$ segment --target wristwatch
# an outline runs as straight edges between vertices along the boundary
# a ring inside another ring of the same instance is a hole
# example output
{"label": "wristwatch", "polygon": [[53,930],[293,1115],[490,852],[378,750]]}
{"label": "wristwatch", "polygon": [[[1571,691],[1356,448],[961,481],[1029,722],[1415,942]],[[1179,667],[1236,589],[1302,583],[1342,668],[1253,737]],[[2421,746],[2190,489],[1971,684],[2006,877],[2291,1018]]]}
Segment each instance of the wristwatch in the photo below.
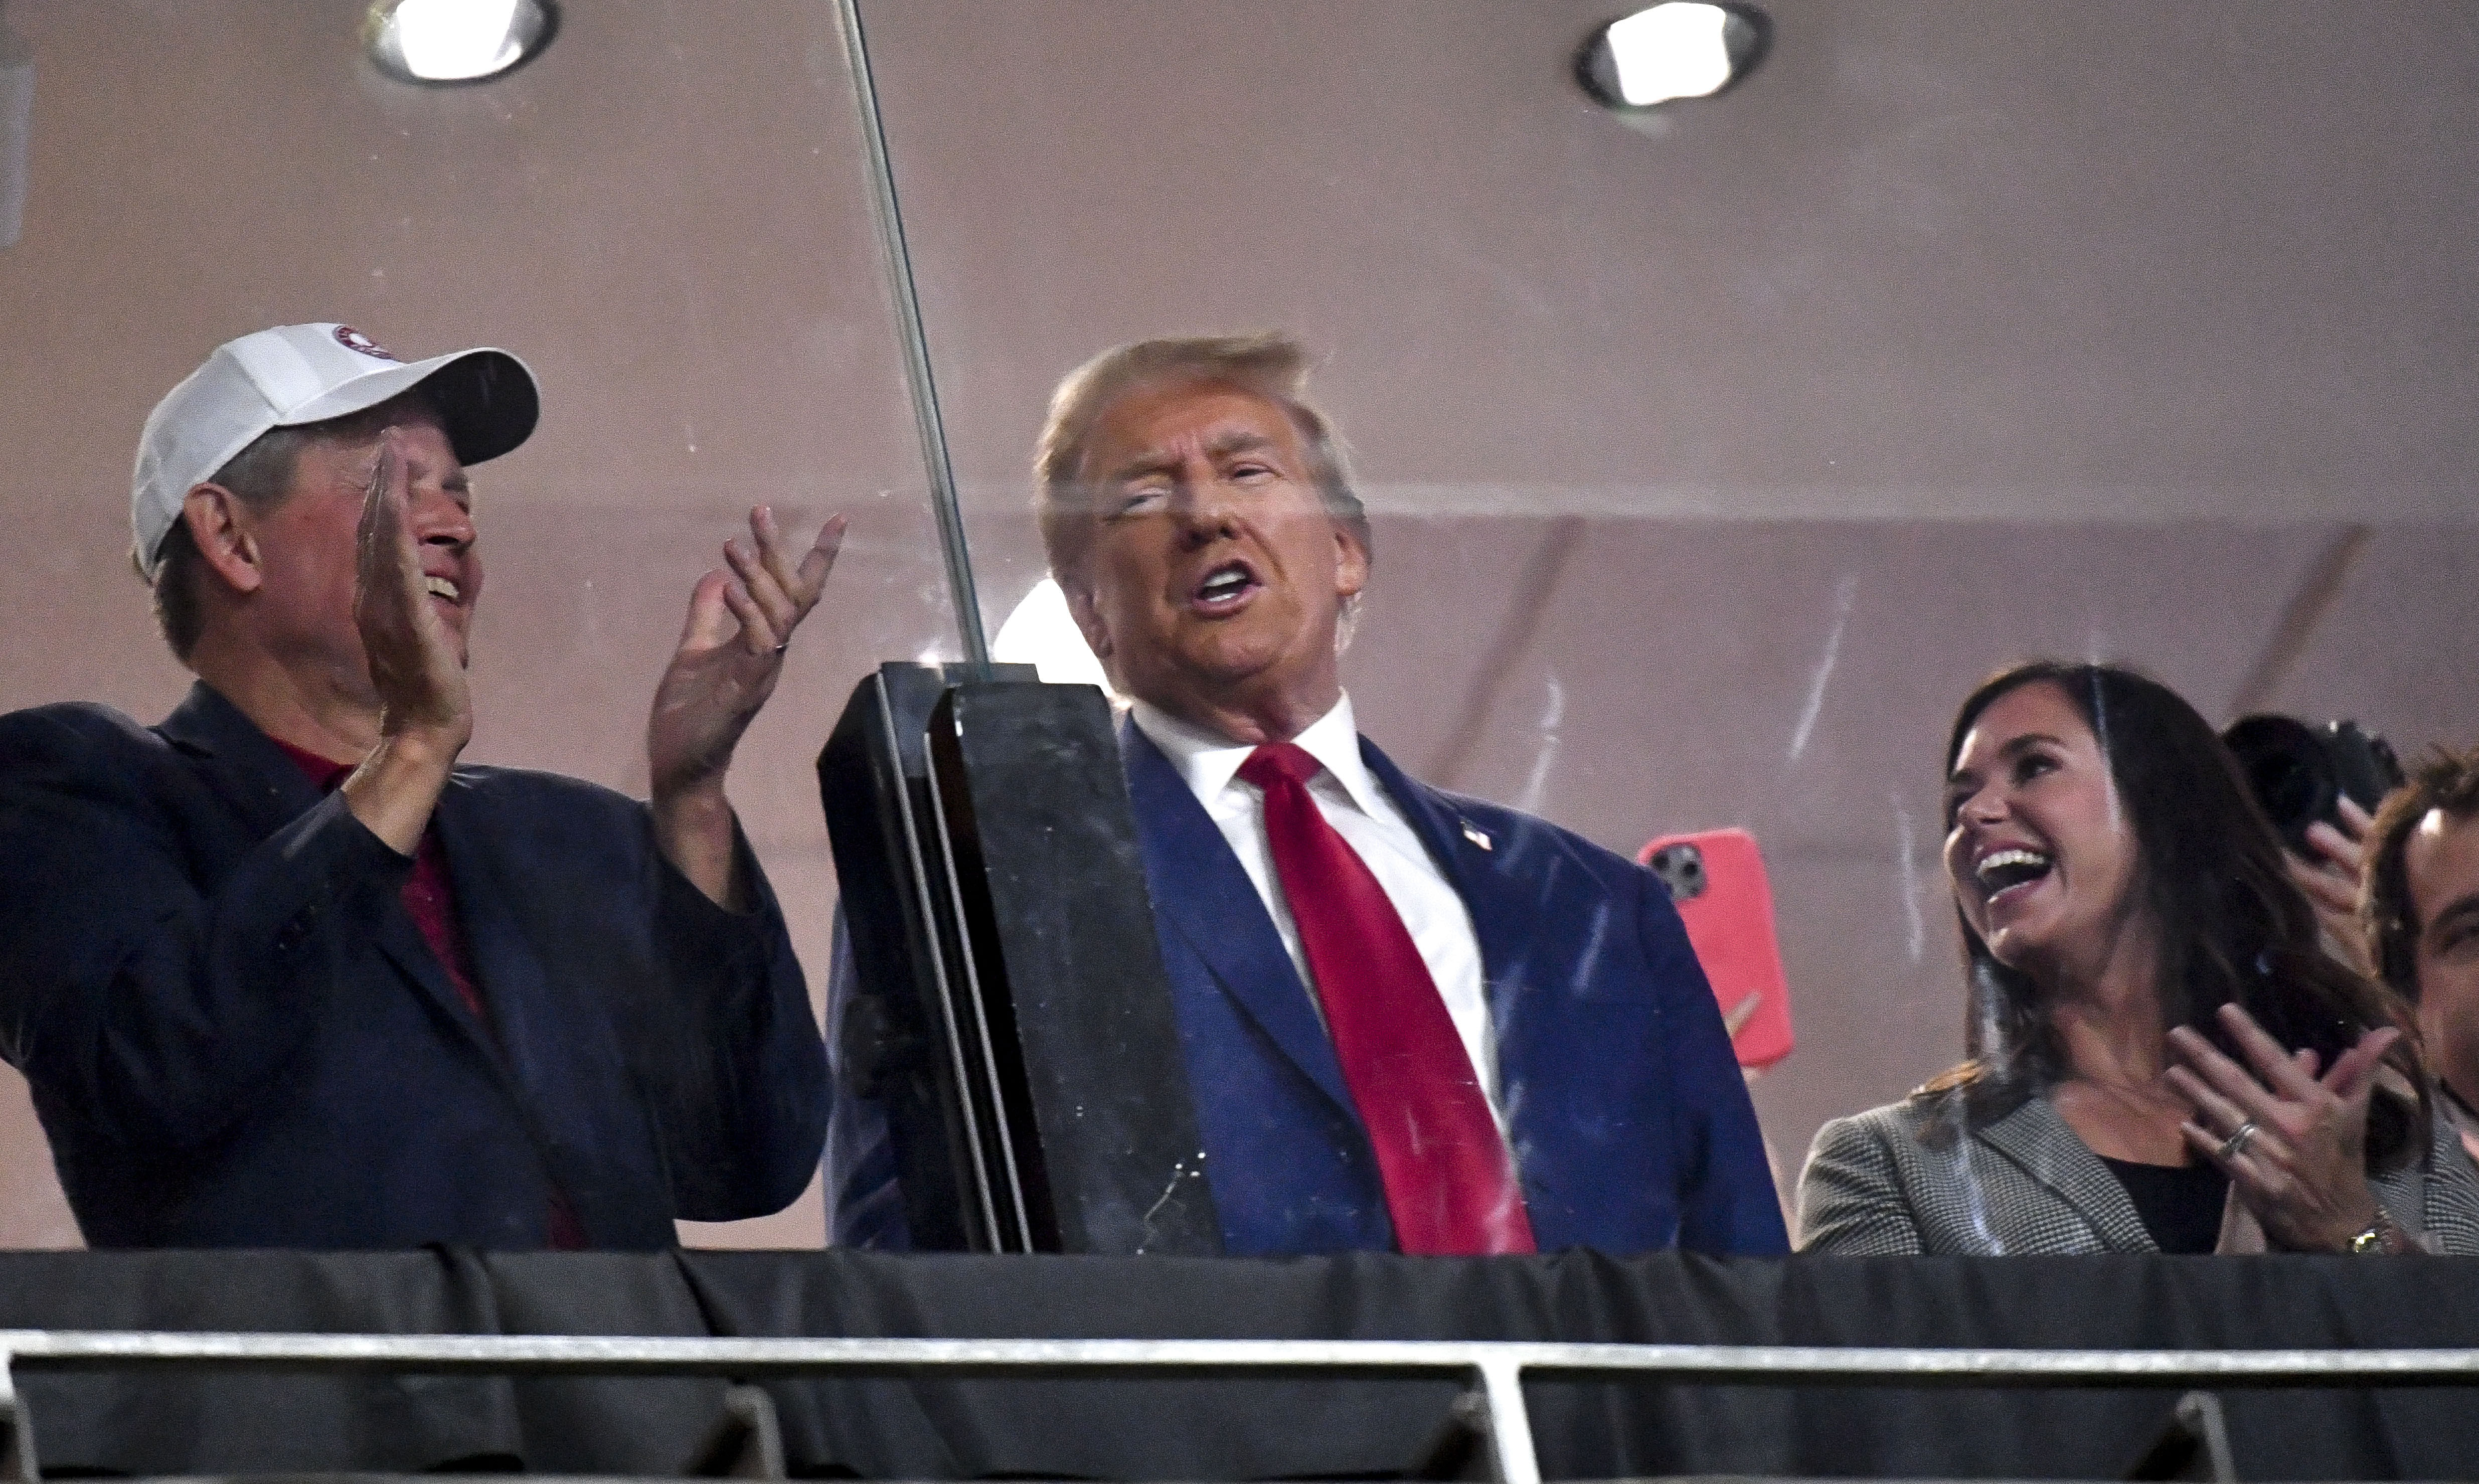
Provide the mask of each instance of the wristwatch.
{"label": "wristwatch", "polygon": [[2353,1255],[2391,1255],[2399,1252],[2403,1245],[2399,1228],[2385,1209],[2378,1205],[2373,1222],[2348,1240],[2344,1250]]}

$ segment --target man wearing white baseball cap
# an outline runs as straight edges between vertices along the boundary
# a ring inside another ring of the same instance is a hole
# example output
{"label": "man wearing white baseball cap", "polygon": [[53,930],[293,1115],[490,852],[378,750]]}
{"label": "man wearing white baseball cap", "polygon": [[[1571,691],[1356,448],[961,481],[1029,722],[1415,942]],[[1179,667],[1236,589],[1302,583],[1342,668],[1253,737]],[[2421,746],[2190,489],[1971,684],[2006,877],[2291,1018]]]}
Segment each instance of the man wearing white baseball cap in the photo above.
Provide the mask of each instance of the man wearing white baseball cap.
{"label": "man wearing white baseball cap", "polygon": [[807,1182],[823,1138],[827,1064],[780,910],[736,826],[723,784],[735,742],[771,693],[793,632],[818,600],[844,528],[831,519],[805,552],[790,550],[764,507],[698,584],[649,722],[650,803],[552,775],[460,765],[473,721],[465,678],[467,632],[483,578],[466,468],[517,448],[539,415],[535,379],[514,355],[484,347],[406,364],[351,327],[319,322],[262,330],[222,345],[147,419],[133,478],[133,554],[172,649],[199,678],[188,700],[154,729],[90,704],[45,706],[0,717],[0,1050],[26,1074],[80,1229],[92,1246],[657,1247],[672,1241],[675,1217],[726,1220],[780,1210]]}

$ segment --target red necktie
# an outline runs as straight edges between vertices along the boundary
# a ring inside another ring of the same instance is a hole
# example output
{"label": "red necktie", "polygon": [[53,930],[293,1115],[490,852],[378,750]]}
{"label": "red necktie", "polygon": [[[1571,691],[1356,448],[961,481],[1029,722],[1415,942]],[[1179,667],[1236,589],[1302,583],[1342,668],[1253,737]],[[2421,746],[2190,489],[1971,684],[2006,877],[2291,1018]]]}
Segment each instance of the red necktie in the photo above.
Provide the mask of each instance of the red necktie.
{"label": "red necktie", "polygon": [[1237,775],[1265,792],[1264,813],[1273,861],[1297,928],[1345,1081],[1374,1149],[1391,1217],[1402,1251],[1422,1254],[1531,1253],[1536,1248],[1521,1190],[1471,1063],[1424,961],[1400,916],[1367,865],[1323,817],[1306,785],[1322,768],[1313,755],[1287,741],[1257,747]]}

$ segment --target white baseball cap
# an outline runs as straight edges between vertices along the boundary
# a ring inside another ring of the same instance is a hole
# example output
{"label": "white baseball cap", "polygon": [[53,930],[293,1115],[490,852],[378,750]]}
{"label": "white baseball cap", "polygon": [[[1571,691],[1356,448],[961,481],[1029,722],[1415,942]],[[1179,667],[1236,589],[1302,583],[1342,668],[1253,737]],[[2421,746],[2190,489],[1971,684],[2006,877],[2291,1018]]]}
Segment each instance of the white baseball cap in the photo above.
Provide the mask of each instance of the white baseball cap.
{"label": "white baseball cap", "polygon": [[144,426],[133,474],[133,552],[149,582],[157,576],[163,541],[180,517],[186,496],[269,429],[321,422],[366,410],[419,386],[424,388],[461,462],[470,466],[505,454],[525,442],[539,418],[536,379],[520,358],[498,348],[477,347],[407,364],[350,326],[322,322],[278,326],[224,343],[155,406]]}

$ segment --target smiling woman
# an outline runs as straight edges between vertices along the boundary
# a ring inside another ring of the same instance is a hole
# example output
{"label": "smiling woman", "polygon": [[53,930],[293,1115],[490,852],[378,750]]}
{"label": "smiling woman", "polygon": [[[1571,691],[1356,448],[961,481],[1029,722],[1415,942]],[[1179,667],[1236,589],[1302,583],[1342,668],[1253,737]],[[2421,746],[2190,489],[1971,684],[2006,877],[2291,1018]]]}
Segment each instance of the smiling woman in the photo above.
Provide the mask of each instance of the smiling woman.
{"label": "smiling woman", "polygon": [[1947,745],[1946,865],[1958,910],[1971,993],[1967,1062],[1896,1104],[1825,1127],[1801,1183],[1804,1246],[1853,1253],[2479,1249],[2479,1174],[2436,1122],[2426,1078],[2395,1000],[2325,950],[2311,908],[2285,872],[2279,843],[2205,721],[2164,685],[2119,667],[2039,662],[2002,671],[1964,701]]}

